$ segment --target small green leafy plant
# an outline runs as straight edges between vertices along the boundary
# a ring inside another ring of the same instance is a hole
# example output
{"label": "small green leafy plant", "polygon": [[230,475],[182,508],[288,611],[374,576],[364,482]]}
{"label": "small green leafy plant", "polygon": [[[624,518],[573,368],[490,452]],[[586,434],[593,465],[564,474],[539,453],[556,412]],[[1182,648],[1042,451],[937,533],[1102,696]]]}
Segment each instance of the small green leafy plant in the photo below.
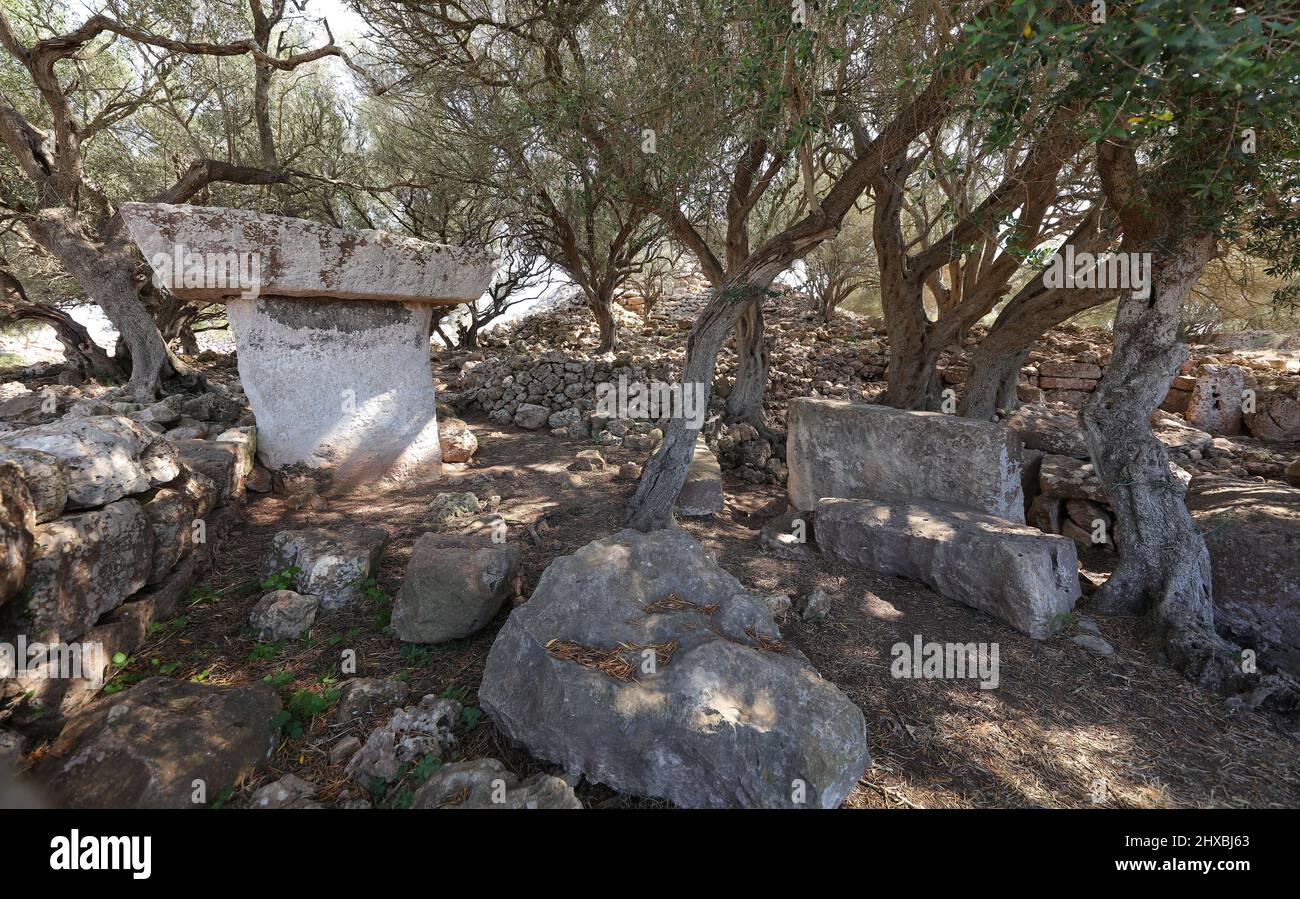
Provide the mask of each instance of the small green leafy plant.
{"label": "small green leafy plant", "polygon": [[271,574],[261,582],[261,587],[268,590],[284,590],[291,589],[296,575],[300,572],[300,568],[296,566],[290,566],[276,573]]}
{"label": "small green leafy plant", "polygon": [[280,730],[288,739],[295,740],[301,738],[313,718],[335,703],[341,693],[337,690],[328,690],[323,694],[304,689],[292,694],[285,706],[272,720],[272,726]]}

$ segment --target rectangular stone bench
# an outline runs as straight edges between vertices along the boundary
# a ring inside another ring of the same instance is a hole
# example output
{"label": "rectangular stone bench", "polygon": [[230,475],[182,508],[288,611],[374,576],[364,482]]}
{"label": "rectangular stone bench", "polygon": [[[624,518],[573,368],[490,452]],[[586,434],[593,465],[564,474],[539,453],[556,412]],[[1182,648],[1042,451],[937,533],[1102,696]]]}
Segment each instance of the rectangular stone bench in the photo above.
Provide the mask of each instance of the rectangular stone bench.
{"label": "rectangular stone bench", "polygon": [[887,495],[955,503],[1017,523],[1025,523],[1022,481],[1022,444],[1020,438],[1006,426],[941,413],[898,410],[889,407],[815,398],[795,398],[789,403],[787,443],[788,489],[791,505],[801,511],[812,510],[822,497],[859,498]]}
{"label": "rectangular stone bench", "polygon": [[1069,539],[949,503],[896,497],[872,499],[822,499],[815,506],[816,539],[824,554],[881,574],[906,577],[924,583],[942,596],[980,610],[1037,639],[1045,639],[1060,627],[1079,595],[1077,556],[1074,543]]}

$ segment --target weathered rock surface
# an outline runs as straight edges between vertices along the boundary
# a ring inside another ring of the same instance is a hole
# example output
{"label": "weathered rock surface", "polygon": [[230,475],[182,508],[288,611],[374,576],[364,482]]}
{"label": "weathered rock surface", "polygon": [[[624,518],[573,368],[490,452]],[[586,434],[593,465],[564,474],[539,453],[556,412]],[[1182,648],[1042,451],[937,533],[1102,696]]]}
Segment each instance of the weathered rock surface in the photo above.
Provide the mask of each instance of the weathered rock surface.
{"label": "weathered rock surface", "polygon": [[1260,394],[1256,400],[1256,411],[1244,416],[1246,426],[1254,437],[1266,441],[1300,441],[1300,388],[1288,391],[1278,390]]}
{"label": "weathered rock surface", "polygon": [[789,510],[764,524],[760,532],[760,545],[767,551],[778,558],[794,561],[815,561],[819,555],[814,542],[811,514]]}
{"label": "weathered rock surface", "polygon": [[428,518],[435,527],[449,527],[466,521],[483,510],[482,503],[473,492],[440,492],[431,500]]}
{"label": "weathered rock surface", "polygon": [[517,547],[511,544],[497,544],[488,539],[473,536],[425,534],[414,543],[403,582],[394,603],[392,617],[392,630],[402,641],[425,644],[439,643],[473,634],[490,622],[511,594],[520,555]]}
{"label": "weathered rock surface", "polygon": [[[552,561],[529,601],[514,610],[490,651],[479,695],[482,706],[505,733],[539,756],[624,792],[665,798],[685,807],[835,807],[845,798],[869,763],[863,714],[797,652],[782,643],[768,606],[717,565],[691,536],[675,529],[643,534],[629,529]],[[600,659],[611,674],[575,661]]]}
{"label": "weathered rock surface", "polygon": [[823,498],[858,498],[884,494],[955,503],[1018,523],[1024,522],[1024,501],[1021,483],[1022,445],[1015,431],[1001,425],[938,413],[904,411],[881,406],[800,397],[790,402],[786,461],[789,468],[789,495],[793,508],[809,511]]}
{"label": "weathered rock surface", "polygon": [[312,801],[316,791],[315,787],[292,774],[286,774],[279,780],[265,785],[257,790],[250,801],[249,809],[278,809],[289,808],[294,809],[321,808],[320,804]]}
{"label": "weathered rock surface", "polygon": [[579,472],[603,471],[607,466],[606,461],[598,450],[582,450],[575,454],[574,460],[567,466],[567,470]]}
{"label": "weathered rock surface", "polygon": [[438,423],[439,436],[443,461],[455,463],[469,462],[479,446],[476,436],[465,422],[458,418],[444,418]]}
{"label": "weathered rock surface", "polygon": [[27,581],[28,599],[22,614],[29,627],[44,638],[73,639],[85,633],[103,613],[115,608],[145,585],[151,571],[151,530],[139,502],[124,498],[96,510],[70,515],[34,528],[36,546],[29,560]]}
{"label": "weathered rock surface", "polygon": [[415,794],[411,806],[415,809],[457,808],[462,809],[581,809],[582,805],[571,788],[563,779],[539,772],[523,781],[496,759],[484,758],[445,765],[439,768]]}
{"label": "weathered rock surface", "polygon": [[[1039,489],[1041,493],[1053,498],[1087,500],[1103,505],[1108,502],[1106,493],[1091,463],[1068,457],[1048,454],[1041,460]],[[1185,489],[1191,478],[1191,474],[1173,462],[1169,462],[1170,482],[1178,489]]]}
{"label": "weathered rock surface", "polygon": [[179,561],[192,550],[194,543],[194,522],[198,514],[198,498],[182,485],[179,489],[161,488],[142,501],[141,507],[149,525],[151,565],[147,583],[154,584],[162,582]]}
{"label": "weathered rock surface", "polygon": [[224,256],[237,248],[256,248],[259,254],[258,279],[252,290],[237,283],[217,283],[191,287],[178,284],[171,290],[185,300],[207,300],[260,294],[289,297],[457,303],[479,298],[496,267],[492,255],[369,230],[345,230],[310,221],[238,209],[188,205],[125,203],[119,208],[133,240],[156,272],[173,262],[178,245],[185,254]]}
{"label": "weathered rock surface", "polygon": [[423,305],[323,299],[308,301],[266,296],[253,299],[231,298],[226,310],[237,339],[240,376],[259,426],[258,459],[270,469],[296,465],[328,471],[340,489],[377,478],[438,477],[441,454],[428,344],[430,306]]}
{"label": "weathered rock surface", "polygon": [[1235,365],[1210,365],[1202,365],[1200,376],[1195,379],[1185,411],[1186,420],[1196,427],[1213,434],[1230,435],[1238,433],[1242,423],[1242,405],[1244,382],[1242,369]]}
{"label": "weathered rock surface", "polygon": [[9,462],[16,465],[25,481],[34,506],[35,522],[39,524],[53,520],[60,515],[67,501],[69,485],[68,476],[62,462],[52,454],[36,450],[12,449],[0,446],[0,463]]}
{"label": "weathered rock surface", "polygon": [[1193,481],[1187,497],[1188,508],[1204,536],[1210,554],[1217,624],[1226,625],[1234,636],[1260,651],[1261,658],[1300,676],[1300,489],[1277,484],[1238,479],[1205,477]]}
{"label": "weathered rock surface", "polygon": [[521,403],[515,411],[513,419],[515,425],[522,428],[532,430],[539,429],[548,423],[550,414],[549,408],[531,403]]}
{"label": "weathered rock surface", "polygon": [[35,507],[22,472],[15,464],[0,460],[0,606],[21,591],[27,572],[27,559],[33,547],[36,522]]}
{"label": "weathered rock surface", "polygon": [[289,590],[277,590],[263,596],[250,612],[250,624],[257,632],[259,639],[266,641],[297,638],[311,628],[320,605],[319,597],[299,594]]}
{"label": "weathered rock surface", "polygon": [[175,449],[170,442],[123,416],[96,416],[88,418],[65,419],[3,435],[3,443],[7,448],[36,450],[48,453],[61,461],[68,475],[67,505],[74,509],[94,508],[171,481],[180,472]]}
{"label": "weathered rock surface", "polygon": [[406,702],[409,695],[409,686],[402,681],[394,679],[370,678],[353,678],[343,684],[340,690],[340,698],[335,713],[335,724],[342,724],[367,715],[377,709],[401,705]]}
{"label": "weathered rock surface", "polygon": [[1027,450],[1038,450],[1045,453],[1087,459],[1089,454],[1077,412],[1068,411],[1040,404],[1024,404],[1006,419],[1006,425],[1020,435]]}
{"label": "weathered rock surface", "polygon": [[204,782],[208,802],[268,761],[276,744],[271,722],[281,705],[273,690],[263,685],[214,686],[158,676],[96,703],[71,719],[34,772],[57,805],[74,808],[204,808],[193,800],[196,780]]}
{"label": "weathered rock surface", "polygon": [[723,513],[725,507],[720,464],[703,439],[698,437],[686,478],[676,502],[676,510],[681,516],[694,517]]}
{"label": "weathered rock surface", "polygon": [[363,528],[344,533],[316,528],[278,532],[273,538],[264,568],[265,575],[278,574],[290,568],[298,568],[292,580],[295,592],[319,597],[322,609],[337,610],[360,600],[363,595],[363,582],[377,570],[378,563],[388,539],[388,533],[381,528]]}
{"label": "weathered rock surface", "polygon": [[178,453],[184,464],[201,473],[215,485],[221,498],[238,498],[244,495],[243,483],[239,473],[241,449],[233,443],[194,438],[176,441]]}
{"label": "weathered rock surface", "polygon": [[236,454],[235,466],[236,470],[236,476],[241,483],[251,474],[256,463],[257,447],[257,428],[251,425],[231,428],[221,433],[215,438],[216,442],[228,444],[234,446]]}
{"label": "weathered rock surface", "polygon": [[1070,540],[947,503],[896,498],[892,499],[825,499],[816,508],[817,540],[824,554],[881,574],[907,577],[925,584],[943,596],[985,612],[1036,639],[1048,638],[1079,596],[1076,549]]}
{"label": "weathered rock surface", "polygon": [[358,782],[367,786],[372,778],[393,781],[404,763],[416,763],[431,753],[441,758],[442,752],[455,744],[454,729],[459,721],[462,707],[454,700],[426,695],[414,706],[397,710],[386,723],[372,732],[360,751],[349,762],[344,770]]}

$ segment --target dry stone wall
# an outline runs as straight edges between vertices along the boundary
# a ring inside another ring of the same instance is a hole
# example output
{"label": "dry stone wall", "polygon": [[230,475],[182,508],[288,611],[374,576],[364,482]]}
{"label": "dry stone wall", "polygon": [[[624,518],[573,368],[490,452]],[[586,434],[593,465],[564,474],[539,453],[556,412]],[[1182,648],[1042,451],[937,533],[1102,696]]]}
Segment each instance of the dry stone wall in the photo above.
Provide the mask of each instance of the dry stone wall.
{"label": "dry stone wall", "polygon": [[[36,391],[10,381],[2,389],[19,402],[10,406],[13,417],[0,423],[0,543],[7,562],[0,586],[0,644],[10,648],[0,691],[30,692],[32,701],[57,714],[70,714],[96,695],[116,653],[129,653],[141,643],[152,623],[172,615],[233,521],[256,453],[256,431],[239,400],[224,390],[174,395],[149,406],[124,401],[98,388],[37,386]],[[60,670],[58,654],[30,655],[18,651],[37,642],[81,653],[73,671]]]}

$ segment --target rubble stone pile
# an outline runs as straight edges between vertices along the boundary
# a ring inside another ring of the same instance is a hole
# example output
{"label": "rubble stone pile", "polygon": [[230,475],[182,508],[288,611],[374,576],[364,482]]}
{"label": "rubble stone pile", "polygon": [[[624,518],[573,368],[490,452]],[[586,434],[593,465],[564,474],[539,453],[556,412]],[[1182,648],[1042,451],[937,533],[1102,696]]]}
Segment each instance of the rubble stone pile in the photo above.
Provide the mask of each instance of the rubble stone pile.
{"label": "rubble stone pile", "polygon": [[[704,281],[697,275],[680,279],[683,289],[660,298],[646,318],[617,307],[622,339],[618,354],[597,355],[598,331],[589,310],[578,296],[485,334],[480,349],[442,355],[444,397],[455,409],[488,414],[498,425],[512,424],[644,451],[655,448],[668,417],[612,417],[598,410],[598,391],[605,385],[677,381],[684,358],[687,334],[708,293],[686,291]],[[766,436],[749,423],[723,424],[725,404],[735,378],[736,358],[729,341],[721,352],[704,434],[723,468],[750,483],[784,483],[787,476],[783,433],[789,400],[801,396],[871,402],[882,394],[890,354],[883,320],[840,310],[830,322],[820,320],[803,294],[787,290],[769,300],[764,309],[771,350],[770,378],[765,397]],[[1261,349],[1196,345],[1164,402],[1161,427],[1177,463],[1187,469],[1282,480],[1300,446],[1300,353],[1271,345]],[[1069,457],[1087,459],[1075,412],[1093,393],[1110,362],[1110,334],[1102,329],[1065,326],[1046,334],[1026,359],[1019,388],[1021,402],[1059,412],[1071,436]],[[960,397],[968,374],[970,353],[984,335],[979,328],[960,345],[948,348],[940,359],[941,380]]]}

